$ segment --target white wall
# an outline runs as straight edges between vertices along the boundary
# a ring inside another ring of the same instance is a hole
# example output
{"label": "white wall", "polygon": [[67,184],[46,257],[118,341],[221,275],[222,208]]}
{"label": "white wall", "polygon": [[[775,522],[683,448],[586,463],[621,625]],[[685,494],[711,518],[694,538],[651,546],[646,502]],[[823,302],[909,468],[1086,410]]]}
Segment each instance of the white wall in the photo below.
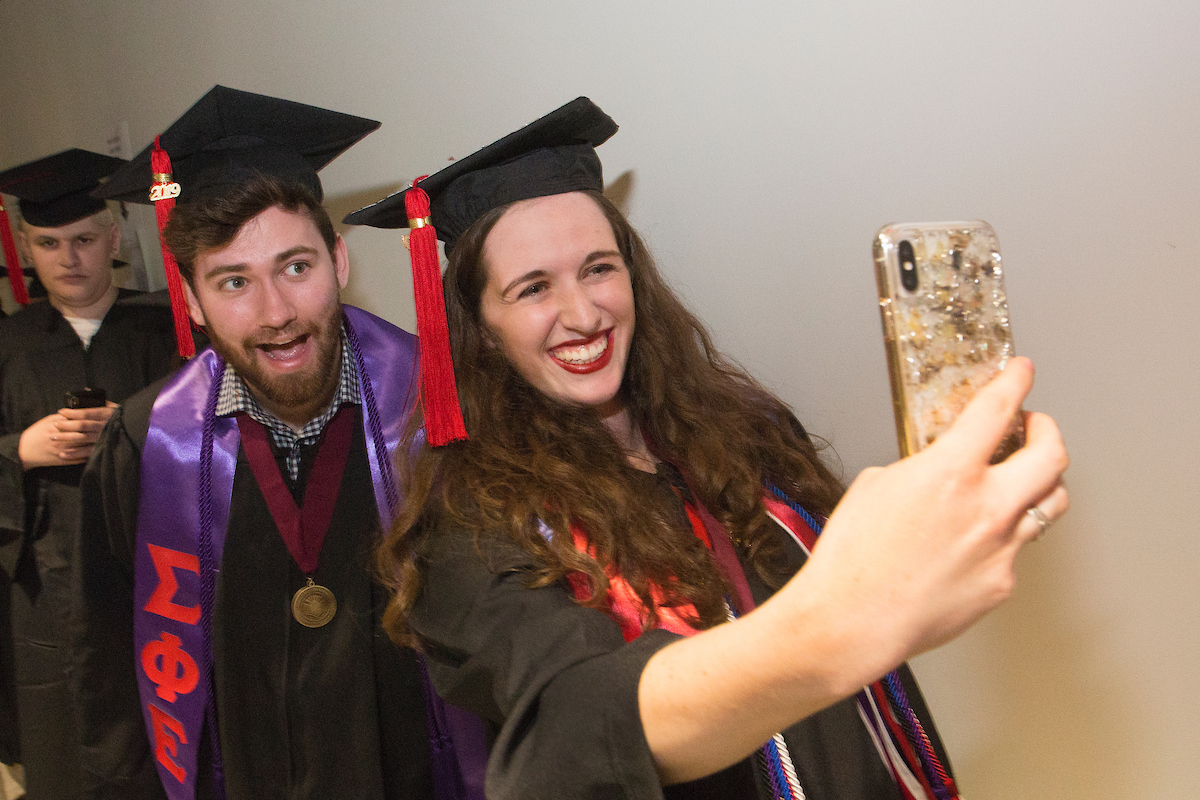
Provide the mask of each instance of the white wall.
{"label": "white wall", "polygon": [[[1200,8],[1192,1],[963,3],[946,0],[809,2],[477,2],[126,0],[0,0],[4,53],[0,68],[0,166],[76,146],[98,149],[127,121],[135,152],[216,82],[380,119],[383,127],[324,171],[328,200],[337,217],[501,136],[581,93],[591,96],[623,126],[600,151],[608,179],[628,190],[627,208],[671,277],[726,347],[791,402],[811,429],[832,441],[848,475],[897,456],[869,254],[873,232],[888,221],[981,217],[993,223],[1003,241],[1017,347],[1039,366],[1039,383],[1028,404],[1057,416],[1071,445],[1073,511],[1021,557],[1021,585],[1011,602],[959,641],[916,662],[970,800],[1196,797],[1200,792],[1200,668],[1198,425],[1197,243],[1200,239]],[[396,233],[357,228],[346,233],[355,269],[347,297],[406,326],[413,320],[406,258]]]}

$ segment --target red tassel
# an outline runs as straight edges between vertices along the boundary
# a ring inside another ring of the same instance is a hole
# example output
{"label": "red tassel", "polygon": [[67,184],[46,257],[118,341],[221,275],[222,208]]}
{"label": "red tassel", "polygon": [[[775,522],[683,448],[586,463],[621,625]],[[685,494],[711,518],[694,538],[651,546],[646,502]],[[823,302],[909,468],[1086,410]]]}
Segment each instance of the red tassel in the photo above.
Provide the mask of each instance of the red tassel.
{"label": "red tassel", "polygon": [[178,351],[182,357],[189,358],[196,354],[181,278],[176,261],[162,237],[162,232],[168,221],[180,189],[179,185],[173,182],[171,162],[167,153],[160,146],[159,137],[156,137],[150,158],[154,182],[151,188],[150,198],[155,208],[165,272],[174,320]]}
{"label": "red tassel", "polygon": [[14,297],[17,303],[23,306],[28,305],[29,298],[25,284],[20,261],[18,256],[8,215],[1,200],[0,202],[0,239],[2,243],[8,274]]}
{"label": "red tassel", "polygon": [[440,446],[456,440],[468,439],[459,403],[450,348],[442,279],[436,244],[436,232],[429,218],[430,210],[428,195],[415,182],[405,196],[405,205],[411,231],[409,238],[420,352],[423,406],[427,440],[433,446]]}

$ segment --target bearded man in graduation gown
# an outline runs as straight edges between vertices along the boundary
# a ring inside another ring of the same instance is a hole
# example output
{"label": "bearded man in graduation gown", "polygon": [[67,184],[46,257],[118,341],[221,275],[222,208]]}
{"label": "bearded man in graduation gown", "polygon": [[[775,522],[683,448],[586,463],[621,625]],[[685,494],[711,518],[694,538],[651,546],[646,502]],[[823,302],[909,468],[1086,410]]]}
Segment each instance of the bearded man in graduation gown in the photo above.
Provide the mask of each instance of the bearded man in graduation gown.
{"label": "bearded man in graduation gown", "polygon": [[[88,514],[79,542],[84,633],[78,670],[90,797],[421,800],[432,797],[471,797],[472,781],[481,785],[485,752],[465,781],[450,740],[454,725],[426,685],[416,653],[393,646],[378,624],[386,595],[371,577],[371,552],[397,501],[392,462],[399,433],[418,391],[415,337],[338,299],[349,275],[348,251],[321,204],[318,170],[379,123],[217,86],[104,188],[106,195],[134,199],[155,181],[157,197],[179,195],[163,238],[182,275],[187,310],[213,343],[169,380],[136,396],[113,416],[83,479]],[[173,178],[162,175],[168,157]]]}
{"label": "bearded man in graduation gown", "polygon": [[[125,161],[75,148],[0,172],[0,190],[20,199],[16,241],[47,291],[48,299],[34,302],[0,322],[0,632],[0,706],[2,710],[15,698],[15,715],[0,719],[0,761],[24,763],[29,800],[67,798],[76,792],[79,764],[76,721],[68,685],[69,641],[70,555],[79,524],[82,467],[116,404],[169,372],[174,363],[171,314],[164,308],[131,302],[137,294],[115,287],[113,272],[121,236],[112,211],[88,194]],[[76,407],[87,388],[105,392],[90,398],[98,407]],[[20,280],[20,265],[9,262],[10,274]],[[28,296],[14,283],[14,294],[28,303]]]}

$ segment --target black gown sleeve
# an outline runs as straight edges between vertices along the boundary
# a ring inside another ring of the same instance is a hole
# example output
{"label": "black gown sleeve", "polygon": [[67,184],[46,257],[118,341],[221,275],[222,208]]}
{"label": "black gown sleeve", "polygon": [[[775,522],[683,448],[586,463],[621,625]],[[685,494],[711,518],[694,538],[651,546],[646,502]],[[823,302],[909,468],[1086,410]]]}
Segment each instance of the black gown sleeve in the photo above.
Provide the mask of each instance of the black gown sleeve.
{"label": "black gown sleeve", "polygon": [[24,527],[25,508],[23,487],[24,481],[24,472],[18,454],[19,441],[23,431],[8,432],[3,430],[2,410],[0,412],[0,441],[0,529],[11,532],[21,532]]}
{"label": "black gown sleeve", "polygon": [[[4,399],[16,391],[16,387],[8,385],[13,376],[9,367],[12,356],[7,347],[0,346],[0,569],[11,580],[15,572],[16,564],[22,546],[26,514],[25,491],[25,474],[19,456],[19,442],[24,428],[13,418]],[[0,330],[0,337],[13,335],[7,326]]]}
{"label": "black gown sleeve", "polygon": [[455,529],[432,536],[424,554],[427,566],[424,589],[409,622],[421,641],[434,687],[447,700],[501,726],[488,765],[487,795],[494,800],[552,798],[662,798],[662,792],[640,721],[636,691],[644,665],[654,653],[679,637],[664,631],[652,631],[627,644],[617,623],[602,612],[580,606],[562,585],[528,589],[524,579],[532,565],[528,555],[514,546],[486,540],[478,551],[469,533]]}
{"label": "black gown sleeve", "polygon": [[[17,723],[15,680],[15,656],[10,615],[10,593],[18,562],[24,543],[24,521],[26,512],[24,493],[24,472],[18,456],[19,441],[22,431],[11,430],[12,426],[5,417],[4,404],[0,401],[0,763],[12,764],[21,761]],[[2,396],[5,371],[0,365],[0,396]],[[0,360],[6,359],[6,354],[0,353]]]}
{"label": "black gown sleeve", "polygon": [[127,427],[125,406],[116,410],[98,442],[82,478],[82,519],[75,545],[73,586],[76,592],[73,632],[75,647],[71,679],[78,706],[82,745],[83,797],[93,799],[157,800],[165,797],[144,726],[137,689],[133,637],[134,569],[133,561],[140,485],[140,446]]}
{"label": "black gown sleeve", "polygon": [[[531,590],[524,581],[533,565],[531,557],[514,545],[487,537],[477,547],[468,531],[443,529],[429,536],[422,552],[425,581],[409,622],[422,644],[434,687],[446,700],[474,712],[500,727],[487,768],[488,798],[748,798],[766,795],[748,760],[700,781],[661,788],[637,710],[641,671],[652,656],[679,636],[655,629],[626,644],[617,623],[602,612],[577,605],[569,589],[559,584]],[[850,697],[801,720],[784,732],[805,792],[811,800],[899,800],[900,794]],[[944,765],[946,756],[919,691],[906,666],[900,670],[911,701]],[[757,603],[765,602],[773,591],[749,568],[745,569]],[[784,569],[791,575],[804,564],[803,551],[788,545]]]}

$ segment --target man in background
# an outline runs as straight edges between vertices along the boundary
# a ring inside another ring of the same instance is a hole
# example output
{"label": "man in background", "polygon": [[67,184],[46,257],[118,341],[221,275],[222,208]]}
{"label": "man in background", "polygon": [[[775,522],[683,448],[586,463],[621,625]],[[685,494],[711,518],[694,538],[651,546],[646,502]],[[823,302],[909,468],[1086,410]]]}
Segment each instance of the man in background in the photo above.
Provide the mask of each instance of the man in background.
{"label": "man in background", "polygon": [[169,372],[173,365],[173,324],[167,309],[128,302],[136,295],[114,286],[113,270],[121,235],[110,208],[88,194],[125,161],[77,149],[33,161],[0,173],[0,190],[20,200],[17,242],[48,295],[0,321],[0,694],[15,700],[15,719],[0,719],[2,761],[23,763],[28,800],[71,798],[78,791],[79,759],[76,719],[68,686],[71,550],[79,526],[82,467],[117,403]]}

